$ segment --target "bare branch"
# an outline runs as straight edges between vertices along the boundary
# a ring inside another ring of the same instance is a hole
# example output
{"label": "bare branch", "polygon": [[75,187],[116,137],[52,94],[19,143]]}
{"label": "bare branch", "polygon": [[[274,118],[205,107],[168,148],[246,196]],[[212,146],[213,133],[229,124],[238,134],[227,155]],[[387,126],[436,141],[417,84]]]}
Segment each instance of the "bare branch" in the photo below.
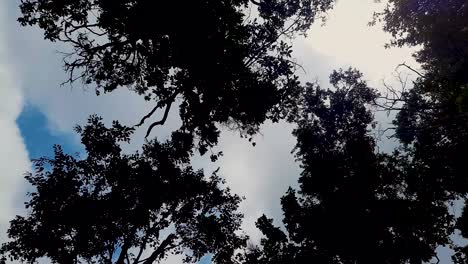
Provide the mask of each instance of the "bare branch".
{"label": "bare branch", "polygon": [[91,31],[90,28],[95,27],[99,27],[100,25],[99,23],[91,24],[73,25],[73,23],[69,22],[67,23],[66,21],[65,26],[65,30],[69,27],[74,28],[72,29],[67,32],[72,33],[78,30],[82,29],[86,29]]}
{"label": "bare branch", "polygon": [[300,68],[303,72],[305,74],[307,74],[307,72],[304,67],[295,61],[286,59],[286,61],[290,62],[292,64],[296,67]]}
{"label": "bare branch", "polygon": [[397,70],[399,67],[403,67],[401,66],[405,67],[415,73],[419,76],[423,78],[425,78],[425,76],[410,66],[405,63],[403,63],[399,64],[396,68]]}
{"label": "bare branch", "polygon": [[[388,127],[384,129],[383,130],[379,124],[379,129],[376,130],[378,139],[380,140],[384,134],[385,135],[388,131],[392,130],[396,130],[398,128],[396,127]],[[395,135],[394,133],[389,136],[386,137],[389,139],[390,139],[394,137]]]}
{"label": "bare branch", "polygon": [[170,97],[157,103],[157,105],[147,114],[141,119],[139,123],[134,126],[138,127],[142,126],[146,120],[152,116],[159,108],[166,107],[165,111],[161,120],[156,122],[152,123],[148,129],[145,137],[148,137],[151,131],[155,126],[164,124],[168,116],[172,104],[179,93],[179,91],[175,91]]}
{"label": "bare branch", "polygon": [[166,105],[165,111],[163,116],[161,120],[153,123],[150,125],[147,131],[145,138],[147,138],[151,132],[154,127],[158,125],[163,125],[166,121],[169,113],[173,102],[175,101],[171,100]]}
{"label": "bare branch", "polygon": [[163,107],[164,104],[161,102],[159,102],[150,112],[143,117],[137,125],[134,126],[139,127],[142,125],[143,125],[146,120],[147,119],[151,117],[156,111],[158,109],[162,107]]}

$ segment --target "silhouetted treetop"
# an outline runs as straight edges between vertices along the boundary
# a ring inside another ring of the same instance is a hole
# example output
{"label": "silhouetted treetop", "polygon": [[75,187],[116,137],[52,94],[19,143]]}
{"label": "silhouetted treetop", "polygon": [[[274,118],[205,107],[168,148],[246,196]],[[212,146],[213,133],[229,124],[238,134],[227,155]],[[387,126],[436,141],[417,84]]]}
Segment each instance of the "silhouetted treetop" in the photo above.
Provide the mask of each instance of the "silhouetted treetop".
{"label": "silhouetted treetop", "polygon": [[[435,201],[444,201],[448,204],[453,204],[457,200],[465,200],[465,208],[462,215],[457,221],[456,227],[466,237],[468,220],[466,206],[466,199],[468,191],[468,181],[466,169],[468,142],[467,88],[468,82],[468,4],[462,0],[431,1],[411,0],[390,0],[386,9],[378,16],[384,23],[384,30],[392,34],[394,38],[391,44],[398,46],[406,45],[418,48],[414,54],[422,69],[414,83],[414,88],[401,94],[401,100],[403,104],[394,122],[396,126],[395,135],[404,145],[404,151],[410,155],[413,165],[413,171],[421,173],[412,174],[412,179],[426,195]],[[451,246],[456,250],[453,260],[457,263],[466,263],[468,248],[456,244]]]}
{"label": "silhouetted treetop", "polygon": [[468,7],[465,0],[389,0],[386,8],[383,12],[376,14],[376,18],[384,22],[384,30],[392,34],[393,38],[391,45],[401,46],[405,45],[412,46],[422,46],[414,55],[426,71],[437,74],[448,78],[452,81],[460,81],[460,77],[466,83],[468,80],[465,69],[468,67],[466,60],[468,37]]}
{"label": "silhouetted treetop", "polygon": [[333,89],[325,90],[314,84],[308,84],[302,97],[297,117],[297,127],[293,133],[297,137],[296,154],[301,164],[302,172],[299,179],[300,190],[289,189],[281,200],[284,216],[284,229],[274,226],[273,221],[265,216],[258,219],[257,225],[264,235],[260,245],[251,247],[242,257],[243,263],[326,263],[347,264],[358,263],[362,264],[385,263],[426,263],[436,256],[436,247],[450,243],[449,236],[453,231],[454,220],[444,200],[436,200],[420,187],[415,179],[426,172],[416,165],[407,154],[396,151],[392,154],[380,153],[375,149],[376,143],[375,138],[370,131],[374,118],[370,108],[377,96],[376,92],[367,86],[359,72],[351,70],[337,71],[330,76]]}
{"label": "silhouetted treetop", "polygon": [[385,10],[377,16],[384,22],[384,30],[391,33],[394,38],[392,44],[399,46],[406,45],[419,48],[415,53],[416,60],[421,64],[423,69],[417,76],[412,89],[402,93],[400,98],[403,103],[394,123],[396,126],[395,135],[406,147],[406,151],[411,152],[414,159],[428,168],[426,175],[420,179],[420,185],[430,189],[436,194],[442,195],[449,199],[463,198],[468,193],[466,174],[466,156],[465,151],[468,146],[467,105],[468,37],[467,31],[468,19],[468,8],[466,1],[454,0],[443,1],[391,0]]}
{"label": "silhouetted treetop", "polygon": [[223,182],[215,173],[206,178],[202,170],[196,171],[189,165],[189,154],[193,147],[192,137],[183,132],[174,132],[171,139],[165,142],[151,141],[145,144],[141,153],[123,154],[120,145],[129,139],[132,130],[115,122],[109,129],[96,117],[91,117],[87,126],[78,129],[85,147],[87,156],[81,159],[65,154],[59,146],[55,146],[55,156],[51,158],[41,158],[35,161],[35,171],[26,177],[35,189],[30,194],[30,199],[26,204],[28,211],[27,216],[17,216],[12,222],[7,234],[12,240],[2,246],[2,252],[13,260],[32,262],[42,257],[47,257],[54,263],[87,263],[148,264],[158,262],[170,253],[186,254],[186,261],[195,262],[208,253],[212,253],[215,263],[231,263],[231,257],[235,249],[243,245],[245,238],[238,234],[242,216],[237,210],[240,198],[221,186]]}
{"label": "silhouetted treetop", "polygon": [[153,122],[150,128],[165,123],[172,104],[180,105],[180,116],[183,122],[182,130],[197,133],[205,147],[216,143],[218,130],[214,124],[221,123],[250,135],[256,132],[259,125],[267,119],[275,121],[283,117],[297,86],[297,79],[294,75],[295,64],[291,57],[291,46],[286,40],[307,30],[317,17],[323,17],[324,12],[332,6],[333,0],[251,0],[179,1],[119,0],[88,0],[70,1],[48,0],[22,0],[21,7],[22,15],[19,19],[22,25],[38,25],[44,32],[45,39],[69,43],[73,50],[65,57],[65,68],[70,75],[69,82],[81,79],[88,84],[96,84],[96,92],[109,92],[124,86],[155,102],[155,108],[142,121],[153,115],[156,110],[161,109],[160,121]]}

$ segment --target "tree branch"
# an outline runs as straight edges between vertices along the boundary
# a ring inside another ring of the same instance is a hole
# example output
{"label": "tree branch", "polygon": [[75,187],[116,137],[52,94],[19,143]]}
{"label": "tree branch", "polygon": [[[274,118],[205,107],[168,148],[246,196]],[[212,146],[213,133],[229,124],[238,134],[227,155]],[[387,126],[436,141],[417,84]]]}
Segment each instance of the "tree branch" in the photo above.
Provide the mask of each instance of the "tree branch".
{"label": "tree branch", "polygon": [[258,6],[260,6],[260,2],[254,0],[250,0],[250,2]]}
{"label": "tree branch", "polygon": [[403,63],[399,64],[396,68],[396,69],[402,66],[405,67],[415,73],[419,76],[423,78],[425,78],[425,76],[416,70],[405,63]]}
{"label": "tree branch", "polygon": [[176,234],[170,234],[148,258],[144,260],[143,264],[151,264],[159,258],[157,257],[159,257],[164,254],[167,247],[168,246],[172,243],[176,236],[174,235]]}
{"label": "tree branch", "polygon": [[153,123],[150,125],[145,136],[145,138],[147,138],[151,132],[154,127],[158,125],[163,125],[166,121],[172,105],[172,103],[175,101],[171,100],[166,105],[165,111],[163,116],[161,120]]}
{"label": "tree branch", "polygon": [[179,93],[180,92],[176,91],[167,99],[166,100],[162,100],[147,114],[143,117],[137,125],[134,126],[138,127],[142,125],[143,125],[146,120],[147,119],[151,117],[157,110],[157,109],[161,108],[165,105],[167,106],[169,103],[174,101],[176,97]]}
{"label": "tree branch", "polygon": [[90,31],[95,34],[90,28],[95,27],[100,27],[100,25],[99,23],[91,24],[73,25],[73,23],[71,22],[66,22],[65,25],[65,30],[67,30],[67,27],[71,27],[72,29],[68,31],[68,33],[72,33],[76,31],[81,29],[85,29]]}
{"label": "tree branch", "polygon": [[179,93],[179,91],[175,91],[170,97],[157,103],[157,105],[147,114],[142,118],[140,122],[136,125],[134,126],[138,127],[144,124],[144,122],[154,114],[159,108],[166,107],[163,116],[161,120],[153,123],[150,125],[148,129],[145,137],[148,137],[151,131],[155,126],[164,124],[167,119],[171,107],[173,102],[174,102],[176,97]]}
{"label": "tree branch", "polygon": [[146,120],[147,119],[151,117],[156,111],[158,109],[162,107],[163,105],[162,101],[161,103],[160,101],[150,112],[143,117],[137,125],[134,126],[139,127],[142,125],[143,125]]}

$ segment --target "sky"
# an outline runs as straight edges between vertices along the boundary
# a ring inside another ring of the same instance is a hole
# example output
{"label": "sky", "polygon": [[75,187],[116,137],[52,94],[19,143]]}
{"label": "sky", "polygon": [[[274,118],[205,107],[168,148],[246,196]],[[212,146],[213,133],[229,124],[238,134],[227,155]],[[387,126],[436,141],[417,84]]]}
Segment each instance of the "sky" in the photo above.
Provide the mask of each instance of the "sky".
{"label": "sky", "polygon": [[[77,85],[73,87],[59,85],[66,79],[61,62],[62,56],[56,51],[67,51],[65,46],[44,41],[41,32],[35,28],[21,28],[16,21],[18,0],[0,0],[0,143],[2,147],[0,155],[0,242],[4,240],[8,221],[17,214],[23,212],[24,194],[29,188],[22,175],[31,168],[30,159],[51,154],[52,144],[62,144],[67,152],[82,152],[78,137],[72,132],[75,124],[84,124],[90,114],[99,114],[107,121],[117,119],[124,124],[133,125],[152,107],[140,97],[124,89],[97,97],[92,89]],[[373,12],[382,8],[383,3],[378,4],[371,0],[339,0],[335,8],[329,14],[325,25],[315,24],[308,33],[307,38],[299,37],[295,40],[294,57],[305,68],[299,72],[303,81],[318,81],[323,85],[327,84],[328,76],[333,69],[352,66],[358,68],[373,87],[380,88],[383,80],[391,83],[396,81],[392,76],[397,65],[404,62],[417,67],[411,56],[412,50],[407,48],[384,49],[384,44],[388,42],[389,36],[383,33],[379,26],[368,27],[367,23],[371,20]],[[255,220],[263,214],[275,218],[276,224],[281,224],[280,198],[290,186],[296,186],[300,170],[291,153],[296,140],[291,136],[292,126],[283,123],[277,124],[266,123],[262,128],[261,134],[256,137],[256,148],[233,132],[223,131],[218,148],[225,154],[216,164],[211,164],[206,158],[194,157],[194,166],[209,170],[221,167],[220,173],[234,192],[246,198],[240,208],[245,215],[243,229],[257,242],[261,236],[254,224]],[[168,124],[156,131],[157,137],[164,137],[179,124],[175,113],[171,113]],[[133,142],[127,149],[135,149],[143,142],[145,127],[136,131]],[[441,250],[441,263],[450,263],[447,250]],[[394,145],[390,142],[385,142],[380,145],[385,150],[391,150]],[[179,258],[174,256],[167,259],[166,263],[178,263]],[[384,126],[389,120],[384,116],[378,116]],[[209,263],[208,257],[201,262]]]}

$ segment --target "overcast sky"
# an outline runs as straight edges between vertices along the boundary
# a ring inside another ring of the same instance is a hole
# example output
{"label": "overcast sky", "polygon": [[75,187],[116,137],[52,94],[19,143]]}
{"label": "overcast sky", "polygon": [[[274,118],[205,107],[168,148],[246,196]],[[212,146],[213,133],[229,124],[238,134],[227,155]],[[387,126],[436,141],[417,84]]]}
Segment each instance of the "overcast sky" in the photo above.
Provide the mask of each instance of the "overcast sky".
{"label": "overcast sky", "polygon": [[[108,121],[117,119],[128,125],[132,125],[152,106],[146,104],[142,98],[124,89],[119,89],[111,94],[97,97],[92,90],[87,90],[78,85],[73,88],[60,85],[66,78],[61,65],[61,55],[56,52],[67,48],[43,40],[41,32],[34,28],[20,28],[16,20],[18,13],[16,0],[0,0],[0,144],[2,148],[0,152],[0,238],[4,239],[8,220],[22,210],[23,195],[27,187],[22,174],[30,168],[29,159],[50,152],[53,143],[63,144],[69,151],[79,151],[80,147],[72,129],[75,124],[83,124],[90,114],[97,113]],[[325,26],[314,25],[306,38],[296,38],[294,53],[298,62],[304,67],[305,72],[300,72],[302,80],[309,81],[317,80],[326,85],[331,70],[351,66],[358,68],[365,74],[365,79],[378,89],[383,78],[392,81],[392,74],[399,63],[406,62],[416,66],[411,57],[409,49],[383,49],[389,38],[378,26],[370,28],[366,24],[371,20],[373,12],[382,8],[383,4],[377,4],[372,0],[341,0],[330,13]],[[234,133],[224,132],[218,148],[226,155],[215,165],[198,158],[194,160],[196,166],[212,169],[220,165],[221,173],[235,193],[247,197],[241,208],[245,214],[244,229],[251,235],[253,240],[258,240],[259,234],[254,225],[255,220],[263,213],[275,218],[278,224],[281,219],[280,198],[290,185],[295,187],[300,171],[291,154],[295,141],[290,134],[292,127],[285,124],[265,124],[260,135],[256,137],[256,148]],[[163,135],[177,126],[177,118],[172,117],[164,128],[159,128],[158,135]],[[140,145],[143,140],[144,127],[135,134],[134,146]],[[440,263],[451,263],[445,255]],[[174,263],[179,259],[171,258],[167,262]],[[384,146],[391,149],[391,143]]]}

